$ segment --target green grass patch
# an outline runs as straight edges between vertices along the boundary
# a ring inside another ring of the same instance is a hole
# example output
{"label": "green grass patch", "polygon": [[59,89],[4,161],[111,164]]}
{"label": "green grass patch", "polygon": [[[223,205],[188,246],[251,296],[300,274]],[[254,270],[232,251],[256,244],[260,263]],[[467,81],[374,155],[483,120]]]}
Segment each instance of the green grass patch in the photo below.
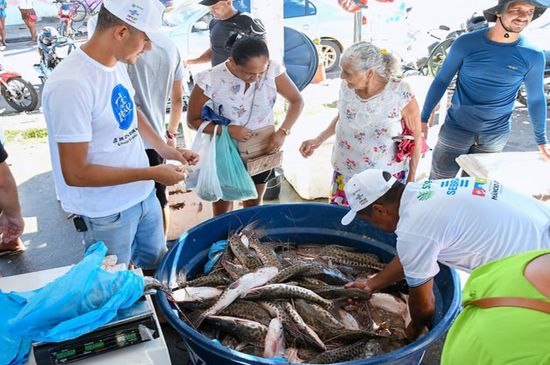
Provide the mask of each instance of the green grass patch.
{"label": "green grass patch", "polygon": [[24,142],[28,141],[37,142],[45,142],[48,136],[46,128],[29,128],[31,129],[17,130],[6,130],[5,133],[6,142]]}

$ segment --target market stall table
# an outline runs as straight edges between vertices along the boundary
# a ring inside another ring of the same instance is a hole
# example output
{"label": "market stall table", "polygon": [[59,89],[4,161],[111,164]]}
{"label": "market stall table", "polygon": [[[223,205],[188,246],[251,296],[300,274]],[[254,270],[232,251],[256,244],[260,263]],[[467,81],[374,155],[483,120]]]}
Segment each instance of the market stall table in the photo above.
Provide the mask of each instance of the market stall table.
{"label": "market stall table", "polygon": [[[83,365],[132,364],[137,365],[141,364],[146,365],[166,365],[171,363],[168,351],[162,331],[156,315],[153,310],[154,317],[159,331],[159,337],[155,339],[113,351],[103,354],[97,355],[92,358],[73,362],[74,364]],[[67,272],[72,266],[63,267],[0,278],[0,289],[5,292],[14,291],[31,291],[44,286]],[[28,364],[35,365],[36,363],[33,352],[30,352]],[[150,297],[146,295],[146,299],[151,307],[153,305]]]}
{"label": "market stall table", "polygon": [[456,160],[461,169],[471,176],[475,176],[497,180],[507,186],[546,202],[550,202],[550,160],[544,159],[541,153],[537,151],[531,152],[510,152],[460,155]]}

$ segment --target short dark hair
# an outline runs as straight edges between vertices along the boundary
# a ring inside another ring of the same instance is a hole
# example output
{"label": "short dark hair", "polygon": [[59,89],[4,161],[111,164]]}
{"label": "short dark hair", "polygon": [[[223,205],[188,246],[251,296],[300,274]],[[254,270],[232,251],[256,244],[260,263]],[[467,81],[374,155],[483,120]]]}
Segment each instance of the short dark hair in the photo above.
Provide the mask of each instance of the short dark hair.
{"label": "short dark hair", "polygon": [[234,41],[232,45],[230,55],[233,59],[237,65],[243,66],[252,58],[264,56],[269,59],[269,51],[263,37],[255,36],[245,36],[240,37]]}
{"label": "short dark hair", "polygon": [[[382,196],[365,208],[357,212],[361,214],[370,216],[372,212],[372,208],[374,204],[387,205],[398,203],[400,201],[405,185],[399,181],[396,181],[388,191]],[[383,171],[383,176],[386,181],[390,180],[392,176],[389,172]]]}
{"label": "short dark hair", "polygon": [[120,25],[124,25],[128,27],[131,33],[138,30],[114,15],[106,9],[104,5],[102,4],[99,11],[95,31],[100,31],[98,32],[104,31],[112,27]]}

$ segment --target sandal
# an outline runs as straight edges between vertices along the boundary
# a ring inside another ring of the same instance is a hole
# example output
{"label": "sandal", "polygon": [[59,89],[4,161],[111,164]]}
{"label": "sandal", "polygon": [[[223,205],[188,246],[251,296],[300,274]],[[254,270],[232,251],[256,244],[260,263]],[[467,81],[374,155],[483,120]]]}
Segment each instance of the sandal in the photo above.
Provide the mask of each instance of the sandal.
{"label": "sandal", "polygon": [[[24,245],[20,238],[17,238],[16,243],[14,246],[13,241],[8,243],[0,243],[0,258],[1,256],[12,255],[16,255],[26,251],[27,248]],[[7,246],[8,247],[3,247],[3,246]]]}

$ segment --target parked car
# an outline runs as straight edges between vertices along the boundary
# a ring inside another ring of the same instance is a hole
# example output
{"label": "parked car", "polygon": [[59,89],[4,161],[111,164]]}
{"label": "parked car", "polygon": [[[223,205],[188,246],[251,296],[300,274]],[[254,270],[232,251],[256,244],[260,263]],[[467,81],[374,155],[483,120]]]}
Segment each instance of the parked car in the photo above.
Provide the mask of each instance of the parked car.
{"label": "parked car", "polygon": [[[342,50],[353,43],[353,27],[354,15],[341,9],[335,0],[284,0],[284,25],[299,30],[312,39],[321,38],[321,53],[320,58],[324,62],[326,70],[330,72],[338,67]],[[198,57],[204,51],[209,43],[209,36],[208,27],[211,17],[207,7],[192,2],[186,1],[166,13],[165,18],[164,31],[177,45],[184,59]],[[235,7],[243,11],[248,11],[250,7],[250,0],[234,0]]]}

